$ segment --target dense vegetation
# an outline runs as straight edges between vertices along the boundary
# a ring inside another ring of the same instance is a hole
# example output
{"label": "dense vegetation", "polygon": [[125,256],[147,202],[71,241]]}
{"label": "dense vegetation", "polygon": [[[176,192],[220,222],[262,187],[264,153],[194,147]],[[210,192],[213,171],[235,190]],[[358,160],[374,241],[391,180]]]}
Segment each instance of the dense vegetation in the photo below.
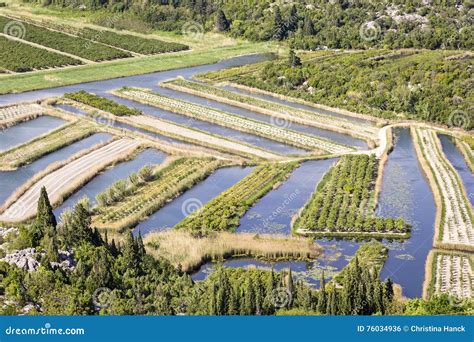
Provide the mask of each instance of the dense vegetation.
{"label": "dense vegetation", "polygon": [[110,113],[118,116],[139,115],[142,113],[137,109],[131,108],[127,106],[119,104],[113,101],[99,96],[94,94],[89,93],[83,90],[77,92],[71,93],[65,93],[64,97],[87,105]]}
{"label": "dense vegetation", "polygon": [[[343,0],[305,0],[294,2],[283,2],[260,0],[242,1],[198,0],[168,0],[148,2],[144,5],[141,1],[134,0],[128,1],[100,2],[92,0],[77,1],[73,0],[47,0],[45,4],[51,4],[61,7],[78,8],[83,5],[89,9],[107,8],[108,12],[113,12],[117,18],[111,21],[107,12],[95,19],[96,23],[120,29],[129,29],[143,31],[157,29],[181,32],[187,23],[191,23],[202,30],[228,31],[233,37],[242,37],[253,40],[276,40],[291,39],[297,48],[314,49],[325,47],[334,48],[352,48],[357,49],[371,47],[408,48],[412,47],[432,49],[441,48],[473,48],[473,33],[469,12],[473,6],[467,1],[452,0],[427,2],[423,0],[403,1],[392,1],[388,6],[386,2],[366,0],[351,1]],[[41,2],[38,0],[25,0],[32,2]]]}
{"label": "dense vegetation", "polygon": [[298,164],[296,163],[282,163],[278,164],[265,164],[260,166],[249,175],[227,190],[209,202],[197,211],[180,222],[175,228],[188,230],[196,235],[205,235],[214,231],[233,231],[238,226],[240,219],[251,206],[259,199],[286,178],[289,174]]}
{"label": "dense vegetation", "polygon": [[473,87],[471,86],[472,74],[470,66],[473,60],[472,55],[461,52],[431,51],[409,51],[391,52],[387,50],[375,50],[363,52],[326,55],[316,54],[313,60],[311,54],[304,54],[303,65],[299,67],[293,67],[286,61],[272,61],[249,67],[236,68],[210,73],[204,76],[211,79],[223,79],[272,92],[330,106],[344,108],[357,112],[384,118],[406,118],[433,122],[471,130],[474,126],[472,118],[472,102],[474,98]]}
{"label": "dense vegetation", "polygon": [[[110,60],[120,58],[131,57],[131,54],[102,44],[95,43],[85,39],[69,35],[24,22],[21,22],[21,27],[25,27],[19,38],[47,47],[64,52],[93,61],[97,61]],[[8,26],[13,20],[7,17],[0,16],[0,31],[8,33]]]}
{"label": "dense vegetation", "polygon": [[88,28],[85,28],[78,32],[82,37],[106,44],[121,48],[130,51],[146,55],[178,51],[187,50],[188,46],[182,44],[170,42],[166,42],[154,39],[149,39],[131,35],[119,34],[109,31],[99,31]]}
{"label": "dense vegetation", "polygon": [[373,217],[375,208],[374,185],[377,175],[377,162],[374,155],[355,155],[353,156],[345,156],[329,171],[318,185],[313,195],[294,224],[295,231],[314,233],[320,235],[334,236],[341,235],[376,235],[384,236],[389,234],[404,236],[409,232],[409,227],[402,219],[398,219]]}
{"label": "dense vegetation", "polygon": [[[89,315],[104,314],[127,315],[152,314],[156,315],[199,314],[233,315],[248,314],[341,314],[356,315],[381,313],[388,314],[445,314],[449,313],[468,314],[473,312],[469,300],[454,305],[448,296],[435,297],[429,301],[419,299],[411,300],[402,306],[394,296],[391,281],[381,282],[376,271],[362,259],[355,259],[346,269],[340,287],[335,288],[332,284],[326,284],[322,274],[321,290],[312,289],[300,281],[295,281],[290,272],[273,272],[260,270],[226,269],[220,268],[205,281],[196,283],[187,275],[172,266],[164,258],[154,258],[146,253],[141,236],[126,235],[121,243],[110,241],[91,228],[91,219],[89,209],[80,202],[76,205],[71,215],[57,224],[44,188],[39,201],[37,219],[30,225],[21,227],[19,234],[9,242],[9,247],[14,249],[34,247],[41,252],[40,264],[35,271],[30,272],[2,261],[0,265],[0,313],[9,315],[23,313],[49,315]],[[58,266],[61,251],[71,250],[74,260],[74,268],[65,269]]]}
{"label": "dense vegetation", "polygon": [[82,62],[78,60],[52,52],[38,48],[19,42],[10,40],[0,36],[0,68],[15,72],[25,72],[35,70],[44,69],[69,65],[75,65],[82,64]]}

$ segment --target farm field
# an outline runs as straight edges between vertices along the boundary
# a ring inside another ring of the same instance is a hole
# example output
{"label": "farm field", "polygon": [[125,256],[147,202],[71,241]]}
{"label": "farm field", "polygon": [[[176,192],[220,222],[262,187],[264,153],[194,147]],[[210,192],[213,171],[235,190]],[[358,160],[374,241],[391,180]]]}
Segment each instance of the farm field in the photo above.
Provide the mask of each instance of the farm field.
{"label": "farm field", "polygon": [[215,100],[255,111],[264,114],[272,116],[276,120],[280,119],[288,125],[292,122],[295,122],[310,126],[331,130],[355,136],[369,141],[372,145],[377,138],[377,128],[368,123],[364,125],[359,123],[351,122],[350,120],[298,109],[268,101],[247,95],[229,91],[218,87],[190,81],[178,78],[170,81],[162,82],[161,86]]}
{"label": "farm field", "polygon": [[425,172],[432,177],[431,186],[436,188],[432,190],[439,195],[437,202],[438,210],[436,243],[440,246],[446,245],[447,247],[462,250],[471,250],[474,242],[474,230],[472,220],[472,208],[468,200],[460,179],[456,172],[443,153],[440,143],[435,131],[426,129],[415,129],[415,135],[419,148],[418,152],[424,163]]}
{"label": "farm field", "polygon": [[16,41],[0,36],[0,41],[2,48],[0,52],[0,67],[6,71],[15,72],[24,72],[65,66],[82,64],[82,62],[76,59],[49,51],[36,47],[28,45],[19,41]]}
{"label": "farm field", "polygon": [[157,94],[137,89],[131,89],[125,88],[115,91],[117,95],[130,99],[152,105],[197,119],[203,120],[261,136],[274,140],[289,144],[301,148],[321,153],[342,153],[352,151],[353,148],[335,143],[324,139],[318,138],[275,126],[270,125],[253,120],[240,117],[239,116],[183,101],[177,100]]}
{"label": "farm field", "polygon": [[[463,318],[473,314],[474,286],[473,168],[474,144],[472,110],[470,28],[465,25],[469,10],[465,5],[424,4],[423,8],[396,3],[389,12],[380,3],[254,1],[251,6],[214,0],[201,1],[88,3],[5,0],[0,8],[0,114],[0,316],[58,316],[83,315],[156,317],[210,315],[346,316],[455,315]],[[371,20],[369,30],[381,36],[372,41],[363,37],[361,19]],[[295,339],[305,328],[294,332]]]}
{"label": "farm field", "polygon": [[99,201],[100,204],[94,209],[95,214],[94,219],[95,225],[99,228],[114,230],[122,230],[131,226],[139,222],[143,218],[157,210],[161,207],[168,201],[206,177],[218,167],[222,165],[221,161],[209,159],[181,158],[164,164],[157,170],[151,170],[148,180],[136,187],[132,192],[125,194],[119,201],[110,203],[103,201]]}
{"label": "farm field", "polygon": [[62,147],[83,139],[95,133],[95,129],[90,124],[82,122],[76,122],[64,126],[44,136],[39,137],[21,145],[0,153],[0,170],[5,170],[18,168]]}
{"label": "farm field", "polygon": [[254,202],[270,191],[287,177],[288,175],[297,165],[296,163],[282,163],[280,164],[265,164],[259,167],[248,176],[229,189],[227,190],[178,224],[174,229],[181,229],[199,235],[204,236],[216,231],[234,231],[238,225],[240,219]]}
{"label": "farm field", "polygon": [[293,228],[297,234],[308,234],[320,236],[387,236],[405,238],[409,236],[409,227],[402,219],[384,218],[378,218],[374,216],[376,201],[374,197],[375,183],[377,176],[377,162],[374,156],[359,155],[361,156],[344,156],[326,175],[318,185],[310,200],[295,219]]}
{"label": "farm field", "polygon": [[[44,28],[24,22],[19,22],[18,25],[23,25],[25,32],[21,39],[59,51],[95,62],[120,58],[131,57],[132,54],[112,48],[105,45],[98,44],[87,40]],[[8,32],[8,28],[7,25],[12,22],[12,19],[6,17],[0,16],[0,30],[3,32]]]}
{"label": "farm field", "polygon": [[474,291],[474,273],[473,269],[474,259],[473,255],[468,254],[435,250],[430,257],[432,258],[432,278],[428,288],[429,292],[427,295],[433,296],[442,294],[443,293],[448,293],[454,300],[459,301],[466,299],[472,298]]}
{"label": "farm field", "polygon": [[44,108],[37,104],[22,104],[18,105],[6,106],[0,108],[0,128],[4,129],[16,123],[29,120],[35,118],[40,115],[44,112]]}

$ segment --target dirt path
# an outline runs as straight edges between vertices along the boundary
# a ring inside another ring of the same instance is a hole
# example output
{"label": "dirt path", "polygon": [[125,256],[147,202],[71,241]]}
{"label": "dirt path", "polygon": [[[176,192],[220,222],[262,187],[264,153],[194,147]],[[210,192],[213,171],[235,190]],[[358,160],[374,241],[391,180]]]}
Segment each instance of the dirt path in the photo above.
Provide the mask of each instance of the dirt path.
{"label": "dirt path", "polygon": [[119,139],[96,150],[80,158],[49,174],[40,180],[29,189],[0,216],[0,221],[17,222],[25,220],[35,215],[41,187],[45,186],[48,192],[50,200],[53,205],[60,203],[64,196],[70,193],[93,177],[100,171],[115,161],[119,160],[138,147],[140,143],[129,139]]}
{"label": "dirt path", "polygon": [[159,131],[164,132],[164,134],[169,134],[181,136],[194,141],[199,144],[200,141],[205,146],[213,145],[219,150],[223,149],[241,152],[246,155],[248,154],[267,159],[282,159],[282,157],[276,154],[271,153],[264,150],[238,143],[231,140],[224,139],[192,129],[173,124],[169,122],[147,116],[141,115],[139,116],[132,116],[125,120],[133,123],[152,127]]}

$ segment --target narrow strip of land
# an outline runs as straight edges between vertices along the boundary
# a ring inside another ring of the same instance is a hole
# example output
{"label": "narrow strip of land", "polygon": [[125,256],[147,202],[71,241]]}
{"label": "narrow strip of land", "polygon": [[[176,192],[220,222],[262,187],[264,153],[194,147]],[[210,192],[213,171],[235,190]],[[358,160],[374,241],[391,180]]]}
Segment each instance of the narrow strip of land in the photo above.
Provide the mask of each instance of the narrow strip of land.
{"label": "narrow strip of land", "polygon": [[46,187],[52,204],[58,204],[66,194],[71,192],[94,176],[103,169],[112,163],[119,160],[138,147],[140,143],[129,139],[119,139],[77,159],[61,168],[47,175],[38,181],[0,215],[0,221],[15,222],[26,220],[36,214],[36,208],[41,188]]}

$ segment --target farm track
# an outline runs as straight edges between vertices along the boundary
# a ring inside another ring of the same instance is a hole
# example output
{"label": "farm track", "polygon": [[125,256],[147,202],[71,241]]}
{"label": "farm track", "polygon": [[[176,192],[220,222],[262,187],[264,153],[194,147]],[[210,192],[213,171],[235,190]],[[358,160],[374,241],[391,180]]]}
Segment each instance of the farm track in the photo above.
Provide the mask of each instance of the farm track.
{"label": "farm track", "polygon": [[37,117],[43,114],[45,110],[43,107],[38,104],[34,103],[27,104],[22,104],[0,107],[0,129],[4,129],[17,123],[22,121],[26,121]]}
{"label": "farm track", "polygon": [[210,145],[218,150],[231,151],[245,156],[250,155],[261,158],[272,159],[282,159],[282,157],[276,154],[231,140],[211,135],[201,131],[192,129],[169,122],[148,116],[141,115],[128,117],[125,121],[132,123],[151,127],[166,135],[180,136],[189,139],[198,144],[204,145],[206,147]]}
{"label": "farm track", "polygon": [[[0,221],[15,222],[23,221],[30,218],[36,214],[36,208],[41,188],[46,186],[52,205],[58,204],[62,200],[63,196],[73,191],[86,180],[92,178],[101,170],[121,158],[129,152],[137,148],[140,143],[129,139],[119,139],[77,159],[42,178],[30,188],[14,203],[6,209],[0,217]],[[81,180],[81,184],[77,183]]]}
{"label": "farm track", "polygon": [[243,118],[239,116],[188,102],[174,99],[150,92],[137,89],[123,89],[114,93],[120,96],[144,103],[196,119],[206,121],[248,133],[253,134],[308,150],[332,153],[346,153],[354,151],[354,148],[333,142],[328,140],[307,135],[267,124],[254,120]]}
{"label": "farm track", "polygon": [[363,139],[369,142],[373,142],[377,137],[378,128],[368,124],[363,124],[352,122],[348,119],[340,118],[296,108],[246,95],[234,92],[204,84],[189,81],[182,79],[175,79],[173,80],[159,83],[163,87],[213,100],[271,116],[276,119],[281,119],[287,122],[293,122],[308,126],[329,130]]}
{"label": "farm track", "polygon": [[417,128],[415,133],[420,149],[421,156],[426,164],[425,172],[432,175],[433,179],[430,183],[434,192],[438,194],[439,198],[437,202],[438,209],[437,230],[435,245],[440,243],[440,247],[444,247],[464,250],[470,250],[474,249],[474,231],[472,219],[472,209],[466,197],[464,188],[456,172],[444,155],[438,138],[434,130],[422,129]]}

